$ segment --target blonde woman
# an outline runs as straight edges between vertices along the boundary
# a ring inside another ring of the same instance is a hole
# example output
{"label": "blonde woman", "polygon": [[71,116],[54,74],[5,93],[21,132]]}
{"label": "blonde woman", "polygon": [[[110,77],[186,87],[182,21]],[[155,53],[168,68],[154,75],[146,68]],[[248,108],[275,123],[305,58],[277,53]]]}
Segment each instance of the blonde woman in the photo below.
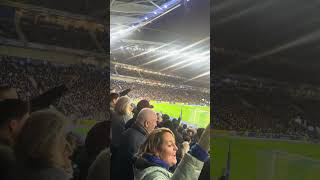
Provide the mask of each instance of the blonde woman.
{"label": "blonde woman", "polygon": [[123,133],[125,129],[125,125],[127,121],[133,117],[132,110],[133,112],[132,102],[130,98],[126,96],[123,96],[118,99],[115,106],[115,111],[112,115],[111,122],[112,135],[111,146],[111,150],[114,154],[119,145],[120,141],[121,134]]}
{"label": "blonde woman", "polygon": [[185,154],[174,173],[169,172],[169,168],[177,164],[176,154],[178,149],[175,143],[175,138],[173,133],[170,129],[166,128],[162,128],[156,129],[150,134],[144,144],[140,148],[140,152],[135,162],[135,179],[140,180],[194,180],[198,179],[203,166],[204,162],[208,160],[208,151],[210,146],[209,137],[209,125],[203,135],[195,146],[193,146],[189,152]]}
{"label": "blonde woman", "polygon": [[21,167],[20,175],[23,175],[18,179],[49,180],[68,180],[72,178],[72,176],[69,172],[71,163],[69,159],[71,151],[67,150],[68,146],[66,140],[66,122],[65,117],[56,111],[45,110],[32,113],[23,128],[19,137],[15,149],[17,160]]}

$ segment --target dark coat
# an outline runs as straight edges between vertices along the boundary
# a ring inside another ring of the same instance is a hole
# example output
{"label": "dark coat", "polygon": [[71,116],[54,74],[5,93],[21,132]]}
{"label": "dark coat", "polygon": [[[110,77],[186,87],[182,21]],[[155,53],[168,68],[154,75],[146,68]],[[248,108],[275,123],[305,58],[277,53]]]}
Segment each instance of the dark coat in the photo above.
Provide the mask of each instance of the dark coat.
{"label": "dark coat", "polygon": [[181,134],[175,129],[171,129],[175,136],[176,142],[179,146],[180,145],[183,143],[183,138],[182,134]]}
{"label": "dark coat", "polygon": [[210,179],[210,159],[208,159],[204,164],[203,169],[202,169],[198,180],[205,180]]}
{"label": "dark coat", "polygon": [[14,152],[10,144],[9,140],[8,140],[4,138],[0,137],[0,173],[2,178],[0,178],[5,180],[10,178],[11,172],[14,168],[16,163],[16,159],[14,153]]}
{"label": "dark coat", "polygon": [[79,168],[80,169],[79,178],[80,180],[84,180],[87,178],[88,172],[89,167],[91,166],[93,162],[102,150],[106,149],[110,144],[110,131],[111,121],[101,121],[103,122],[99,122],[92,127],[88,133],[85,142],[85,148],[80,150],[75,158],[78,160]]}
{"label": "dark coat", "polygon": [[114,153],[116,152],[114,150],[118,151],[117,150],[119,146],[120,142],[120,141],[122,134],[125,130],[125,122],[130,119],[130,117],[126,115],[122,115],[116,112],[112,114],[111,123],[111,130],[112,134],[111,141],[111,152]]}
{"label": "dark coat", "polygon": [[134,116],[134,117],[127,121],[126,125],[125,123],[125,128],[126,130],[130,128],[135,124],[137,117],[136,113]]}
{"label": "dark coat", "polygon": [[56,168],[31,168],[27,167],[29,168],[21,169],[19,174],[15,180],[25,179],[36,180],[71,180],[72,178],[72,176],[64,171],[60,169]]}
{"label": "dark coat", "polygon": [[91,128],[86,137],[85,144],[88,155],[93,157],[94,160],[98,154],[103,150],[108,147],[109,147],[111,141],[110,138],[110,133],[111,121],[102,121],[97,123]]}
{"label": "dark coat", "polygon": [[110,162],[111,154],[109,149],[106,149],[102,151],[101,152],[97,157],[96,159],[90,167],[88,174],[87,180],[110,180]]}
{"label": "dark coat", "polygon": [[132,160],[134,156],[138,151],[140,147],[144,142],[146,140],[147,132],[141,125],[136,124],[131,128],[130,128],[124,132],[120,142],[121,142],[117,153],[116,157],[114,157],[114,162],[111,167],[112,167],[112,178],[110,179],[121,179],[132,180],[134,179],[133,166],[133,160]]}

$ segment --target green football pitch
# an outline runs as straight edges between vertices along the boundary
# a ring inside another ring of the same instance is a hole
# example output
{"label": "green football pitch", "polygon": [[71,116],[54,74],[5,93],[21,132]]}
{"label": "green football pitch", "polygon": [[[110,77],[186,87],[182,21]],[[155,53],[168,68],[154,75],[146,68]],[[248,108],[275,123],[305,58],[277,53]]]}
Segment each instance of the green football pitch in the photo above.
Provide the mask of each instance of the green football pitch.
{"label": "green football pitch", "polygon": [[180,116],[181,108],[182,110],[182,121],[183,121],[191,125],[195,125],[195,126],[204,128],[205,127],[210,123],[210,107],[208,106],[198,106],[186,105],[178,103],[174,104],[166,103],[158,103],[154,101],[149,102],[154,106],[154,110],[158,112],[160,112],[164,114],[167,114],[172,117],[177,118]]}
{"label": "green football pitch", "polygon": [[211,179],[218,180],[225,170],[227,166],[228,153],[229,143],[230,145],[230,173],[229,180],[306,180],[312,180],[320,178],[320,144],[313,144],[304,142],[276,140],[268,139],[247,138],[224,136],[214,136],[212,133],[211,140]]}

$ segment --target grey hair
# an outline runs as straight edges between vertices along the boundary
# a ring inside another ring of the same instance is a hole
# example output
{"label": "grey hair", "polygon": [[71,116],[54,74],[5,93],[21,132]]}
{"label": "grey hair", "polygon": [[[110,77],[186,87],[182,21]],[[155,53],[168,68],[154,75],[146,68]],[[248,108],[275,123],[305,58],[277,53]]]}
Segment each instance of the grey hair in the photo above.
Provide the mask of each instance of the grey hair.
{"label": "grey hair", "polygon": [[51,110],[44,110],[35,112],[30,115],[21,131],[17,141],[15,149],[16,149],[17,158],[21,160],[25,163],[31,163],[43,166],[59,166],[64,162],[56,162],[60,160],[54,159],[54,148],[55,142],[61,133],[65,131],[67,124],[66,118],[62,114],[57,111]]}
{"label": "grey hair", "polygon": [[117,101],[114,110],[115,108],[115,111],[122,115],[130,115],[131,113],[127,111],[128,107],[129,106],[130,106],[132,101],[131,100],[130,98],[126,96],[124,96],[120,97]]}
{"label": "grey hair", "polygon": [[152,112],[153,113],[156,114],[155,111],[151,110],[153,109],[148,108],[144,108],[138,113],[136,123],[138,123],[142,125],[146,122],[149,118],[148,118]]}

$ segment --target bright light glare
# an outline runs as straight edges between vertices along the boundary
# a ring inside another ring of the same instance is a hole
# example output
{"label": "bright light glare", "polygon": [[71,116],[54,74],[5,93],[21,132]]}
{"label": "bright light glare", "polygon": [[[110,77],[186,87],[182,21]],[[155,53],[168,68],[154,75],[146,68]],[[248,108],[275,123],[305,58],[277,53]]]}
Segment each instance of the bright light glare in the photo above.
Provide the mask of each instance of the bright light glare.
{"label": "bright light glare", "polygon": [[128,35],[132,32],[136,30],[138,28],[135,26],[118,26],[120,27],[112,28],[110,32],[110,37],[111,43]]}
{"label": "bright light glare", "polygon": [[210,75],[210,71],[207,71],[207,72],[200,74],[196,76],[185,81],[186,82],[199,78],[205,76]]}
{"label": "bright light glare", "polygon": [[[206,41],[209,40],[210,37],[207,37],[203,39],[187,46],[186,46],[183,48],[179,50],[177,50],[177,53],[182,53],[182,52],[192,48],[193,47]],[[170,56],[172,55],[168,54],[166,55],[165,55],[161,57],[159,57],[143,64],[140,66],[142,66],[154,63],[159,61],[163,59],[165,59]]]}

